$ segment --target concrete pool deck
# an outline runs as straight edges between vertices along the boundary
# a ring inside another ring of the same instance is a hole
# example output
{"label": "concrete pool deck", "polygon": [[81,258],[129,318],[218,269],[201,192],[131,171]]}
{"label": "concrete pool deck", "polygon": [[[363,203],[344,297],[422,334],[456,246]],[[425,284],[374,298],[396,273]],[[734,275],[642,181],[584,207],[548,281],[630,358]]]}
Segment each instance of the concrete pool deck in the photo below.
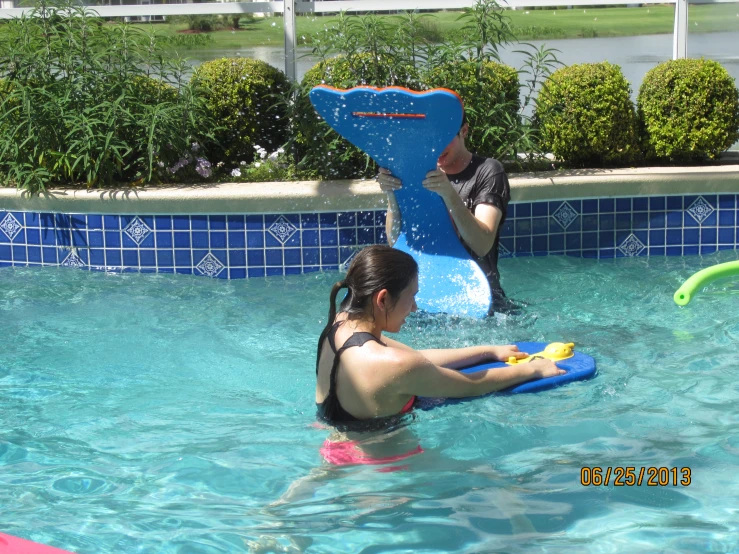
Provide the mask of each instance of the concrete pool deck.
{"label": "concrete pool deck", "polygon": [[[196,184],[118,189],[53,189],[37,195],[11,188],[0,188],[0,210],[65,213],[130,214],[205,214],[325,212],[384,209],[385,198],[374,180],[336,180],[324,181]],[[739,193],[739,164],[725,165],[677,167],[656,167],[613,169],[591,169],[530,173],[510,174],[512,202],[525,202],[587,198],[633,197],[663,195]]]}

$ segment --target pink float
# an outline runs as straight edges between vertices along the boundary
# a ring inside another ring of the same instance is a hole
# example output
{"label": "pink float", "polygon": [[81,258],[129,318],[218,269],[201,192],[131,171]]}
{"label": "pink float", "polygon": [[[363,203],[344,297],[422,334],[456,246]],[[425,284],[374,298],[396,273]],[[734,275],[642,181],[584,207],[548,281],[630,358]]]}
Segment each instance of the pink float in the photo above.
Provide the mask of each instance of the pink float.
{"label": "pink float", "polygon": [[71,554],[70,552],[56,548],[36,543],[12,536],[0,533],[0,554]]}

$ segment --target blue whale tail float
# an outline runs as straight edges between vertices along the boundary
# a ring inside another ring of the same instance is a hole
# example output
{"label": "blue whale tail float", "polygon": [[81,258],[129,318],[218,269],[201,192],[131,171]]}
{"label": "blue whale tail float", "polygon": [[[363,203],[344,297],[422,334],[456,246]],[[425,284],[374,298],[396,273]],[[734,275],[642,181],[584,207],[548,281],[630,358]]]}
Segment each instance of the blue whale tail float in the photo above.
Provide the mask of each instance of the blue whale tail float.
{"label": "blue whale tail float", "polygon": [[400,235],[394,246],[414,257],[419,266],[419,292],[416,300],[419,308],[428,312],[484,318],[490,312],[492,296],[486,276],[461,243],[442,199],[436,194],[425,189],[421,183],[429,171],[436,169],[438,157],[459,131],[463,118],[462,100],[453,91],[442,89],[418,92],[398,87],[381,88],[361,87],[345,90],[324,86],[317,86],[311,90],[310,99],[317,112],[336,132],[369,155],[379,166],[389,169],[404,184],[396,195],[402,218]]}

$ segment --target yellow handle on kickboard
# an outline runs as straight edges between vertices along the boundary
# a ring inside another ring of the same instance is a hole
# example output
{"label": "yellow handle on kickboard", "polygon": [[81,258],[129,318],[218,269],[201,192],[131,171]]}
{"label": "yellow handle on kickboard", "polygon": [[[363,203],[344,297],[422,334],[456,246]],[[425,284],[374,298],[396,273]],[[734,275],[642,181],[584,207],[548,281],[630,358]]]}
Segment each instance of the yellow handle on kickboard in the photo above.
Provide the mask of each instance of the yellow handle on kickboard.
{"label": "yellow handle on kickboard", "polygon": [[529,362],[537,358],[545,358],[554,361],[560,361],[574,356],[574,343],[569,343],[555,342],[547,345],[547,347],[541,352],[534,354],[522,359],[518,359],[510,356],[507,362],[510,365],[525,363]]}

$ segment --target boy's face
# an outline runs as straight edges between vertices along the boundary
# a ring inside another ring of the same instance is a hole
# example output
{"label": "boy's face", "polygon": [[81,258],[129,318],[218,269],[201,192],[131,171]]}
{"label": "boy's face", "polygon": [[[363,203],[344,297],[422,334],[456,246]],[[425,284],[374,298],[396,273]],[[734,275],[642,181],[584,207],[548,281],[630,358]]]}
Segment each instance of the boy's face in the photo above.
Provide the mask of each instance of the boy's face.
{"label": "boy's face", "polygon": [[451,166],[466,150],[464,141],[467,136],[469,128],[467,123],[465,123],[446,148],[442,152],[437,161],[438,166],[443,170],[447,167]]}

